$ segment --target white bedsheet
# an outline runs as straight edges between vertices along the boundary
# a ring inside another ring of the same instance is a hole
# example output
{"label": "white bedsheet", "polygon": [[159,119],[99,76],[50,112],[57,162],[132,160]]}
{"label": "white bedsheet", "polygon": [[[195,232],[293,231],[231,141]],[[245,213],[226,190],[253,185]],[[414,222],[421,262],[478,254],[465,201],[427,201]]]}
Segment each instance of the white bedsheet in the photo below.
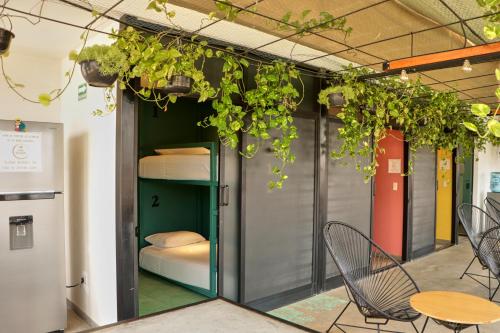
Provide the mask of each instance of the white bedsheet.
{"label": "white bedsheet", "polygon": [[139,266],[146,270],[167,278],[189,285],[210,289],[210,240],[174,248],[161,248],[153,246],[148,246],[141,249],[139,256]]}
{"label": "white bedsheet", "polygon": [[158,179],[185,180],[210,180],[210,155],[155,155],[146,157],[139,159],[139,177],[143,178]]}

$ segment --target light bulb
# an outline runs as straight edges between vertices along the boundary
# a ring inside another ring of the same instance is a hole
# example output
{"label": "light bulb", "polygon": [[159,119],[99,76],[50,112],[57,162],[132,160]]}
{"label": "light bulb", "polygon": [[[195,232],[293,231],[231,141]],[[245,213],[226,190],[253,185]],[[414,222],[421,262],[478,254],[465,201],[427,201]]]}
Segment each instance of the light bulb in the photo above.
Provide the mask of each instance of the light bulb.
{"label": "light bulb", "polygon": [[469,73],[472,71],[472,68],[469,60],[467,59],[466,59],[463,64],[462,69],[464,72]]}
{"label": "light bulb", "polygon": [[400,76],[400,80],[403,81],[408,81],[409,79],[408,75],[406,71],[406,70],[403,69],[401,72]]}

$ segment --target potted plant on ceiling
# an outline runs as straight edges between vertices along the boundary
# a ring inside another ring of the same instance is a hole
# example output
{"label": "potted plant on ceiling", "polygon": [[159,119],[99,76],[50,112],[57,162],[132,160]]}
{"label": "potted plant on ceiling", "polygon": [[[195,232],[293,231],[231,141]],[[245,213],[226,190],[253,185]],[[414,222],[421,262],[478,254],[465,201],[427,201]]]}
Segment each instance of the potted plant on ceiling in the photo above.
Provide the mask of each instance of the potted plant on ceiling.
{"label": "potted plant on ceiling", "polygon": [[[204,51],[204,47],[198,47],[192,43],[183,44],[181,38],[179,37],[172,40],[165,45],[157,45],[151,57],[146,57],[142,60],[144,69],[146,69],[140,79],[141,85],[144,88],[157,90],[166,95],[175,96],[183,96],[200,90],[193,86],[205,79],[201,69],[197,64],[198,60],[205,56]],[[162,37],[158,36],[156,43],[161,41]],[[155,70],[155,68],[161,68],[161,70]],[[204,59],[200,62],[204,64]],[[151,47],[155,46],[150,43]]]}
{"label": "potted plant on ceiling", "polygon": [[83,48],[79,54],[74,56],[80,65],[82,74],[87,83],[91,86],[96,87],[109,87],[116,81],[120,74],[127,70],[129,66],[126,55],[114,45],[95,45]]}
{"label": "potted plant on ceiling", "polygon": [[0,20],[4,19],[2,18],[7,18],[8,21],[9,19],[10,26],[10,30],[5,29],[0,27],[0,56],[5,54],[8,52],[12,39],[16,36],[12,32],[12,25],[9,18],[5,16],[0,15]]}

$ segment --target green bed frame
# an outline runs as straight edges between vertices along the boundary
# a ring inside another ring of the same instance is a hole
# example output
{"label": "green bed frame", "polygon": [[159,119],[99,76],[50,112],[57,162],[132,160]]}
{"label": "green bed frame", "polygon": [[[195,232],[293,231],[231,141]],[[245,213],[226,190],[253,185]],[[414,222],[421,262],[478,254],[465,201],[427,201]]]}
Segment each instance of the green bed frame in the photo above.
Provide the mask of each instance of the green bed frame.
{"label": "green bed frame", "polygon": [[[153,147],[157,149],[180,148],[199,147],[203,147],[210,150],[210,180],[174,180],[150,179],[140,178],[140,183],[149,184],[159,185],[167,184],[183,186],[198,186],[207,187],[209,194],[209,203],[208,207],[201,207],[206,211],[202,213],[209,215],[209,230],[208,230],[210,245],[210,289],[207,289],[182,283],[174,280],[168,279],[167,280],[206,296],[209,297],[217,297],[217,222],[218,218],[217,199],[217,190],[218,186],[217,171],[217,167],[218,145],[214,142],[195,142],[193,143],[170,144]],[[139,249],[143,241],[142,232],[140,232],[139,243]]]}

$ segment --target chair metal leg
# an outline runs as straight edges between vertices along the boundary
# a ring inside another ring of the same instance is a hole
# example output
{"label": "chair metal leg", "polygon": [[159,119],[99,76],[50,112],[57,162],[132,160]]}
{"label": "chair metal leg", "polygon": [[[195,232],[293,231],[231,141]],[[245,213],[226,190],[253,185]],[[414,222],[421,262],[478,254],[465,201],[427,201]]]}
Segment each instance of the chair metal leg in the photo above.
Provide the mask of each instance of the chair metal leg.
{"label": "chair metal leg", "polygon": [[463,278],[467,272],[468,270],[471,266],[477,257],[478,256],[474,256],[472,260],[470,262],[465,270],[461,276],[460,279],[464,279]]}
{"label": "chair metal leg", "polygon": [[492,300],[491,291],[491,272],[488,268],[488,290],[489,298],[490,302]]}
{"label": "chair metal leg", "polygon": [[428,318],[427,316],[423,326],[421,333],[424,333],[425,330],[429,320],[429,316]]}
{"label": "chair metal leg", "polygon": [[477,333],[480,333],[479,326],[477,325],[475,325]]}
{"label": "chair metal leg", "polygon": [[337,322],[349,306],[351,303],[350,299],[349,301],[336,318],[332,324],[328,329],[326,332],[330,332],[331,329],[335,326],[341,330],[342,332],[346,332],[344,330],[336,325]]}
{"label": "chair metal leg", "polygon": [[380,324],[377,324],[377,333],[380,333]]}
{"label": "chair metal leg", "polygon": [[490,301],[494,301],[493,300],[496,294],[500,287],[500,281],[497,280],[498,284],[495,290],[491,296],[490,299]]}
{"label": "chair metal leg", "polygon": [[415,324],[413,323],[415,322],[411,322],[411,324],[416,332],[416,333],[420,333],[417,328]]}

